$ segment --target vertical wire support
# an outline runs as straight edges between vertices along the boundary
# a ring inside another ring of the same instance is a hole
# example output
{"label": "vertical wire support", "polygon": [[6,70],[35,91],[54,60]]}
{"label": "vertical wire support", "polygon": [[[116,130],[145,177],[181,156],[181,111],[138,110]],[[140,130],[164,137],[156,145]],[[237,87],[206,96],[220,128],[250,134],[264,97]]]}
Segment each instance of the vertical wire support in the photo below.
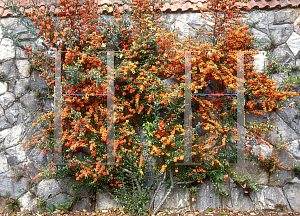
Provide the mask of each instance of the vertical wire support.
{"label": "vertical wire support", "polygon": [[54,148],[54,160],[55,164],[63,165],[62,160],[62,108],[62,96],[61,75],[61,52],[57,51],[55,53],[55,77],[54,98]]}
{"label": "vertical wire support", "polygon": [[191,140],[192,134],[192,130],[191,132],[192,126],[192,119],[191,98],[191,51],[186,51],[185,54],[185,103],[184,124],[184,148],[185,146],[184,155],[184,164],[191,164],[192,162],[191,151],[192,153],[192,138]]}
{"label": "vertical wire support", "polygon": [[244,162],[244,158],[243,154],[244,150],[245,134],[245,113],[244,109],[245,103],[244,92],[245,94],[244,81],[244,52],[242,51],[238,51],[237,54],[237,105],[237,151],[241,151],[241,157],[237,158],[237,162]]}
{"label": "vertical wire support", "polygon": [[115,163],[115,152],[114,133],[115,135],[114,126],[114,97],[115,93],[114,80],[114,53],[113,51],[109,51],[108,53],[107,51],[107,73],[108,71],[107,78],[107,165],[114,165]]}

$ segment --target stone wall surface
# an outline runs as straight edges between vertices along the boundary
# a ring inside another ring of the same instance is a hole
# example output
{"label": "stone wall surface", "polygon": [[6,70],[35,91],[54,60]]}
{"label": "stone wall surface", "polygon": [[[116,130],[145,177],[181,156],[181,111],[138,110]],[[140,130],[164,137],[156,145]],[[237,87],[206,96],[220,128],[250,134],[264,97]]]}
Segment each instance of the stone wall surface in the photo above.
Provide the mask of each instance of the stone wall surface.
{"label": "stone wall surface", "polygon": [[[73,200],[73,210],[94,210],[120,207],[108,194],[99,193],[95,194],[88,191],[76,192],[68,186],[77,183],[72,179],[65,179],[61,181],[53,179],[38,179],[33,181],[34,176],[40,172],[43,166],[47,165],[50,156],[33,147],[25,148],[18,142],[28,142],[31,136],[38,135],[42,130],[40,126],[31,127],[31,123],[43,112],[50,111],[53,107],[53,100],[37,97],[37,90],[47,95],[47,86],[45,81],[38,76],[39,72],[32,69],[24,53],[20,48],[16,47],[0,26],[0,71],[1,75],[0,86],[0,195],[19,199],[22,210],[37,210],[39,200],[46,200],[46,204],[67,203]],[[223,185],[229,191],[228,195],[221,198],[214,193],[215,186],[208,179],[200,186],[198,194],[192,202],[189,198],[189,191],[184,188],[175,188],[162,208],[182,209],[186,208],[203,210],[220,206],[236,210],[277,210],[281,208],[291,211],[300,211],[300,174],[293,171],[279,170],[279,173],[269,173],[262,167],[256,164],[241,163],[234,165],[235,172],[253,177],[262,187],[256,192],[246,193],[240,185],[236,185],[230,177]],[[251,31],[258,40],[254,45],[261,51],[255,58],[255,69],[262,72],[269,61],[267,53],[273,54],[279,60],[279,64],[285,66],[293,66],[293,75],[299,75],[299,71],[295,66],[300,66],[300,24],[300,8],[286,8],[247,12],[249,18],[243,21],[251,26]],[[252,114],[246,114],[246,122],[257,118],[262,122],[266,122],[266,117],[271,117],[271,124],[278,127],[284,142],[291,142],[288,151],[282,149],[278,154],[279,161],[291,166],[300,163],[300,97],[298,96],[287,102],[282,112],[277,110],[264,117]],[[172,12],[161,17],[170,28],[179,28],[179,37],[185,37],[189,35],[195,36],[195,29],[205,26],[206,22],[197,12]],[[17,24],[17,19],[12,17],[0,18],[0,23],[5,26],[12,25],[8,32],[21,36],[23,44],[30,44],[34,47],[41,47],[41,40],[33,40],[33,36],[25,32],[23,27]],[[280,136],[273,131],[266,134],[263,139],[271,144],[271,148],[262,145],[262,154],[266,156],[276,149],[276,144],[280,143]],[[279,83],[289,75],[280,70],[271,75],[277,85]],[[163,186],[158,197],[162,197],[167,191],[168,185]],[[300,92],[299,84],[294,86],[294,91]],[[172,80],[166,79],[163,84],[168,85]],[[287,106],[291,104],[295,104],[295,109]],[[155,207],[159,201],[155,200]],[[4,202],[1,197],[0,203]]]}

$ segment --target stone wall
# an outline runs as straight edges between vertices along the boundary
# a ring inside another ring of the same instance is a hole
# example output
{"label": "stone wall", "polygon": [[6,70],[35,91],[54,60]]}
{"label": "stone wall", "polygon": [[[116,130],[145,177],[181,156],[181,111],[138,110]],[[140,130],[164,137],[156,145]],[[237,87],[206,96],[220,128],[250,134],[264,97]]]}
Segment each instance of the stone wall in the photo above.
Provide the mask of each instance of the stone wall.
{"label": "stone wall", "polygon": [[[37,126],[33,128],[29,125],[43,112],[50,111],[53,107],[53,101],[47,98],[47,86],[45,81],[38,76],[39,72],[31,69],[30,65],[21,49],[16,47],[0,27],[0,70],[1,74],[0,87],[0,193],[0,213],[5,210],[4,205],[8,202],[4,195],[18,199],[24,212],[32,209],[37,210],[41,200],[45,200],[47,205],[59,202],[64,203],[77,197],[73,204],[73,211],[85,209],[89,210],[113,208],[120,207],[106,194],[94,194],[90,191],[75,192],[69,185],[77,183],[73,179],[58,181],[53,179],[47,180],[38,179],[33,181],[33,177],[41,171],[42,167],[48,163],[50,155],[44,155],[36,148],[25,149],[19,142],[28,142],[30,137],[37,135],[41,132],[41,128]],[[189,199],[189,191],[185,188],[176,188],[161,208],[182,209],[186,208],[204,210],[209,207],[214,208],[219,206],[237,210],[276,210],[285,209],[291,211],[300,211],[300,174],[293,171],[279,170],[279,173],[269,173],[264,169],[256,164],[241,163],[236,164],[234,168],[237,173],[250,176],[261,185],[261,189],[256,192],[245,193],[243,188],[229,179],[221,186],[229,191],[229,196],[221,198],[215,194],[212,182],[206,180],[201,186],[193,202]],[[251,30],[258,39],[264,43],[255,42],[261,53],[255,57],[255,66],[258,71],[263,71],[264,66],[267,62],[267,50],[276,57],[281,65],[300,66],[300,25],[296,23],[300,20],[300,10],[296,8],[288,8],[246,12],[250,18],[244,22],[251,24]],[[300,148],[299,144],[300,128],[300,97],[298,96],[286,103],[283,112],[277,110],[263,117],[259,116],[259,121],[264,122],[267,117],[271,117],[271,124],[277,126],[284,142],[290,142],[289,152],[282,150],[278,153],[279,161],[290,166],[300,163]],[[207,23],[201,18],[199,13],[193,12],[175,12],[163,16],[164,23],[172,28],[179,28],[179,35],[186,38],[190,29],[202,27]],[[23,27],[16,24],[17,19],[12,17],[3,17],[0,22],[5,26],[14,24],[8,33],[18,34],[25,44],[30,44],[34,47],[42,47],[41,40],[34,40],[33,36],[25,32]],[[266,155],[274,150],[276,144],[281,141],[279,135],[273,131],[266,134],[263,139],[271,143],[272,149],[262,145],[262,154]],[[277,85],[289,75],[281,71],[271,75]],[[246,115],[246,121],[253,121],[258,116],[252,115]],[[165,185],[159,193],[159,198],[167,191],[168,185]],[[299,84],[294,86],[293,90],[300,93]],[[291,75],[298,75],[300,70],[294,70]],[[295,108],[286,107],[291,104],[295,104]],[[163,82],[168,84],[169,80]]]}

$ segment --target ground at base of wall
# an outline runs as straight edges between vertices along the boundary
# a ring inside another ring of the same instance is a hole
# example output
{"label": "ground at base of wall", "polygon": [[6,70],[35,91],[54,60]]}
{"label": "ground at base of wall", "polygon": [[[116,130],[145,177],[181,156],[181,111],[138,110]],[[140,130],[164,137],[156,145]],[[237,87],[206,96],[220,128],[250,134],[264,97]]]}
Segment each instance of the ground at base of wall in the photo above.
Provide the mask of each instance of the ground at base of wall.
{"label": "ground at base of wall", "polygon": [[[183,211],[178,211],[166,210],[158,213],[157,216],[161,215],[162,216],[218,216],[222,215],[239,216],[237,215],[244,216],[283,216],[298,215],[300,216],[300,211],[294,212],[286,212],[264,211],[258,211],[254,210],[244,211],[237,211],[225,209],[209,209],[205,211],[193,211],[189,210]],[[52,213],[36,213],[29,211],[25,212],[13,213],[9,214],[11,216],[32,216],[45,216],[43,215],[52,216],[62,216],[60,215],[69,216],[95,216],[93,215],[100,216],[118,216],[116,215],[125,216],[130,216],[130,214],[128,214],[124,213],[119,210],[97,210],[99,211],[87,212],[84,211],[80,212],[79,211],[67,213],[62,212]],[[8,214],[3,214],[3,216],[4,216],[8,215]]]}

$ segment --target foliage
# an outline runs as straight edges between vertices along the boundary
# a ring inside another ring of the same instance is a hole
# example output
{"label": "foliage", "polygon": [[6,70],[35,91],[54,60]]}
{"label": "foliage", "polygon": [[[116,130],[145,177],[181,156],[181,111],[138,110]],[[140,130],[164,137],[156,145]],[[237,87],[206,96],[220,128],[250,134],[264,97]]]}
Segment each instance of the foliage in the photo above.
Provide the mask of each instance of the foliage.
{"label": "foliage", "polygon": [[5,206],[9,209],[9,214],[13,213],[15,211],[19,211],[20,209],[20,204],[19,200],[15,198],[9,197],[6,196],[6,201],[9,203]]}
{"label": "foliage", "polygon": [[[60,11],[55,17],[48,7],[39,11],[35,8],[24,15],[34,22],[39,36],[43,39],[46,52],[23,47],[33,67],[41,72],[40,76],[44,77],[52,91],[55,83],[54,57],[48,55],[53,48],[62,51],[62,79],[63,91],[71,95],[63,95],[62,125],[63,161],[69,165],[58,165],[53,162],[34,179],[44,176],[53,177],[73,176],[84,187],[100,188],[107,184],[110,188],[107,192],[126,207],[133,214],[144,214],[147,208],[152,209],[153,201],[163,183],[171,183],[170,188],[161,202],[151,213],[155,214],[168,196],[175,185],[185,185],[200,183],[206,177],[210,177],[218,187],[229,176],[230,170],[228,159],[232,154],[238,134],[235,126],[237,98],[215,97],[206,99],[193,95],[192,119],[200,118],[202,122],[192,129],[192,152],[194,164],[182,166],[185,157],[183,137],[185,131],[183,127],[185,87],[185,51],[193,50],[191,62],[192,84],[192,93],[203,93],[207,86],[217,85],[216,93],[234,93],[237,89],[237,64],[236,51],[245,51],[244,58],[246,111],[262,115],[264,114],[254,109],[257,99],[261,99],[264,111],[271,111],[276,108],[281,109],[283,101],[298,95],[294,92],[288,92],[277,89],[267,75],[253,71],[253,56],[256,52],[252,47],[252,39],[247,26],[243,25],[239,19],[243,17],[239,8],[234,7],[236,0],[230,1],[214,0],[208,3],[207,9],[201,9],[203,17],[213,22],[207,26],[209,30],[199,29],[208,40],[198,41],[191,38],[179,39],[175,33],[163,28],[158,20],[161,14],[156,1],[140,0],[125,3],[130,5],[131,11],[121,13],[115,7],[113,13],[113,22],[100,22],[97,7],[89,0],[82,2],[67,0],[61,0],[58,5]],[[115,93],[114,97],[115,123],[115,154],[116,164],[108,164],[107,135],[107,98],[94,96],[106,93],[107,85],[106,77],[108,71],[107,60],[102,54],[109,50],[120,51],[115,56]],[[45,153],[54,151],[54,112],[44,113],[34,125],[40,124],[44,129],[41,134],[33,138],[26,146],[36,145]],[[247,136],[259,138],[264,132],[274,127],[268,124],[250,124]],[[148,187],[142,186],[147,170],[152,168],[151,160],[155,160],[154,168],[158,180]],[[167,88],[162,85],[162,78],[175,78],[179,83]],[[237,177],[242,186],[246,184],[246,190],[254,190],[257,186],[251,184],[249,180]],[[138,132],[141,128],[145,129],[148,142],[144,146]],[[206,134],[204,139],[196,130],[203,125]],[[151,190],[155,191],[152,196],[148,195]],[[78,93],[90,94],[82,97]],[[163,117],[159,111],[164,111]]]}

